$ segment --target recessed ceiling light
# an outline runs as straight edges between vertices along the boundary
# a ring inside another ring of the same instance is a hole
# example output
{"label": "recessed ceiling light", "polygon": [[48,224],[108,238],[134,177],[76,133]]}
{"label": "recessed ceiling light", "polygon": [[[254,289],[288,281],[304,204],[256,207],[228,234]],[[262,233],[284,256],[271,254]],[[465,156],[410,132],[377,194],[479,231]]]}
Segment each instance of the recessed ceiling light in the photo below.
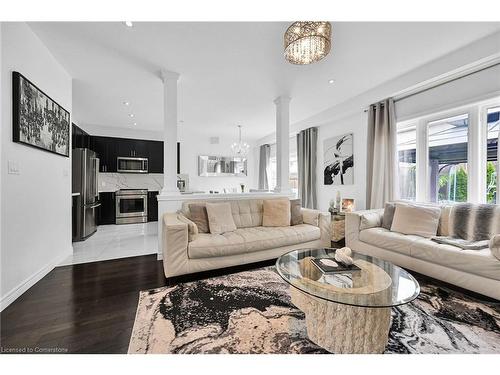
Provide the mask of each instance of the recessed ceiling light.
{"label": "recessed ceiling light", "polygon": [[330,79],[328,82],[329,84],[333,84],[335,82],[334,79]]}
{"label": "recessed ceiling light", "polygon": [[134,114],[132,114],[128,115],[132,118],[134,117]]}
{"label": "recessed ceiling light", "polygon": [[138,124],[135,122],[132,124],[135,126]]}
{"label": "recessed ceiling light", "polygon": [[131,104],[127,101],[125,101],[122,103],[126,106],[129,106]]}
{"label": "recessed ceiling light", "polygon": [[133,27],[133,23],[130,21],[125,21],[125,25],[128,27]]}

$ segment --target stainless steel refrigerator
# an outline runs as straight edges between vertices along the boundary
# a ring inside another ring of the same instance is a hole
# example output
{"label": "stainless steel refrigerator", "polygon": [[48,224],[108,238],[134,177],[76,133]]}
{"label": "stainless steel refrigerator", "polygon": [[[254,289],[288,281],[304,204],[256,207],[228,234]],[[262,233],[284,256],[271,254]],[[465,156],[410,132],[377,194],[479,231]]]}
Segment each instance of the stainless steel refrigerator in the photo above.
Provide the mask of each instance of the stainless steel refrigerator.
{"label": "stainless steel refrigerator", "polygon": [[75,148],[72,153],[72,193],[79,193],[79,197],[76,204],[75,211],[76,229],[73,237],[73,241],[83,241],[97,231],[96,217],[97,209],[101,204],[99,201],[98,184],[99,159],[94,151],[84,148]]}

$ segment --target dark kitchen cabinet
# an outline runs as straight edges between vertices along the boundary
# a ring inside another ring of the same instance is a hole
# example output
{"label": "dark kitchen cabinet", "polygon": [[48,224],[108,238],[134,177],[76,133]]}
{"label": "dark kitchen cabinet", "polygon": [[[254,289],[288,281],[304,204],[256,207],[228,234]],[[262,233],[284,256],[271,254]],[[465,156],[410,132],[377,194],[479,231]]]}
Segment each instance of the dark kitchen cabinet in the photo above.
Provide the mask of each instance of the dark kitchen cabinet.
{"label": "dark kitchen cabinet", "polygon": [[90,148],[91,136],[82,129],[77,126],[78,125],[72,124],[72,149],[79,148]]}
{"label": "dark kitchen cabinet", "polygon": [[[117,172],[117,157],[140,157],[148,159],[148,167],[149,173],[164,173],[164,156],[163,141],[144,140],[96,136],[89,136],[88,144],[91,149],[97,153],[100,160],[100,172]],[[177,146],[177,173],[180,173],[180,144],[178,141]]]}
{"label": "dark kitchen cabinet", "polygon": [[97,210],[97,225],[115,224],[116,214],[115,210],[116,210],[115,192],[99,192],[99,197],[101,204]]}
{"label": "dark kitchen cabinet", "polygon": [[149,157],[148,150],[149,149],[148,144],[152,141],[133,139],[128,139],[118,138],[114,140],[118,146],[118,156],[123,157],[138,157],[147,158]]}
{"label": "dark kitchen cabinet", "polygon": [[157,195],[160,193],[157,191],[148,191],[148,222],[154,221],[158,221],[158,206]]}
{"label": "dark kitchen cabinet", "polygon": [[163,142],[159,141],[148,141],[148,150],[149,172],[152,173],[163,173],[164,153],[163,146]]}
{"label": "dark kitchen cabinet", "polygon": [[117,172],[117,144],[115,138],[107,137],[93,136],[91,144],[91,149],[97,153],[100,160],[100,166],[99,168],[100,172]]}

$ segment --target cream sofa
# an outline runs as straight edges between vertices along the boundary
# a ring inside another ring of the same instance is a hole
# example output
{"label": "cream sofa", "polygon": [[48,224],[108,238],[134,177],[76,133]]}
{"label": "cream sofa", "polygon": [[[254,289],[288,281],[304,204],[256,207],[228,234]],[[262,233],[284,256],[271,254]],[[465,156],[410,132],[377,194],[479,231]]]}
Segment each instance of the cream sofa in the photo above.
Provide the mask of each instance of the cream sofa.
{"label": "cream sofa", "polygon": [[[406,235],[388,230],[381,227],[384,210],[374,210],[358,211],[346,215],[346,245],[358,252],[386,260],[405,268],[458,286],[500,300],[500,261],[493,256],[489,248],[478,250],[463,250],[454,246],[437,243],[429,239],[413,235]],[[441,229],[441,222],[438,234]]]}
{"label": "cream sofa", "polygon": [[189,220],[189,204],[204,202],[199,200],[183,202],[182,209],[176,213],[167,213],[162,217],[163,223],[163,262],[165,277],[170,277],[272,259],[292,250],[305,248],[330,247],[330,214],[314,210],[302,208],[302,212],[304,224],[285,227],[262,227],[263,199],[242,199],[240,200],[227,200],[231,205],[232,215],[237,228],[234,232],[229,232],[222,234],[199,233],[195,224]]}

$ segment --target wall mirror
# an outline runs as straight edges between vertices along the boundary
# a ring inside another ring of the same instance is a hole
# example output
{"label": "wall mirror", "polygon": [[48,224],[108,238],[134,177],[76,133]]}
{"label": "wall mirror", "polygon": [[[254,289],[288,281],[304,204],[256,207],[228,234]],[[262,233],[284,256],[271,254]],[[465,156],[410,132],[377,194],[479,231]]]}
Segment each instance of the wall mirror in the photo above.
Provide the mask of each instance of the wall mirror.
{"label": "wall mirror", "polygon": [[199,176],[247,176],[247,159],[242,157],[211,156],[207,156],[203,155],[198,157],[198,172]]}

